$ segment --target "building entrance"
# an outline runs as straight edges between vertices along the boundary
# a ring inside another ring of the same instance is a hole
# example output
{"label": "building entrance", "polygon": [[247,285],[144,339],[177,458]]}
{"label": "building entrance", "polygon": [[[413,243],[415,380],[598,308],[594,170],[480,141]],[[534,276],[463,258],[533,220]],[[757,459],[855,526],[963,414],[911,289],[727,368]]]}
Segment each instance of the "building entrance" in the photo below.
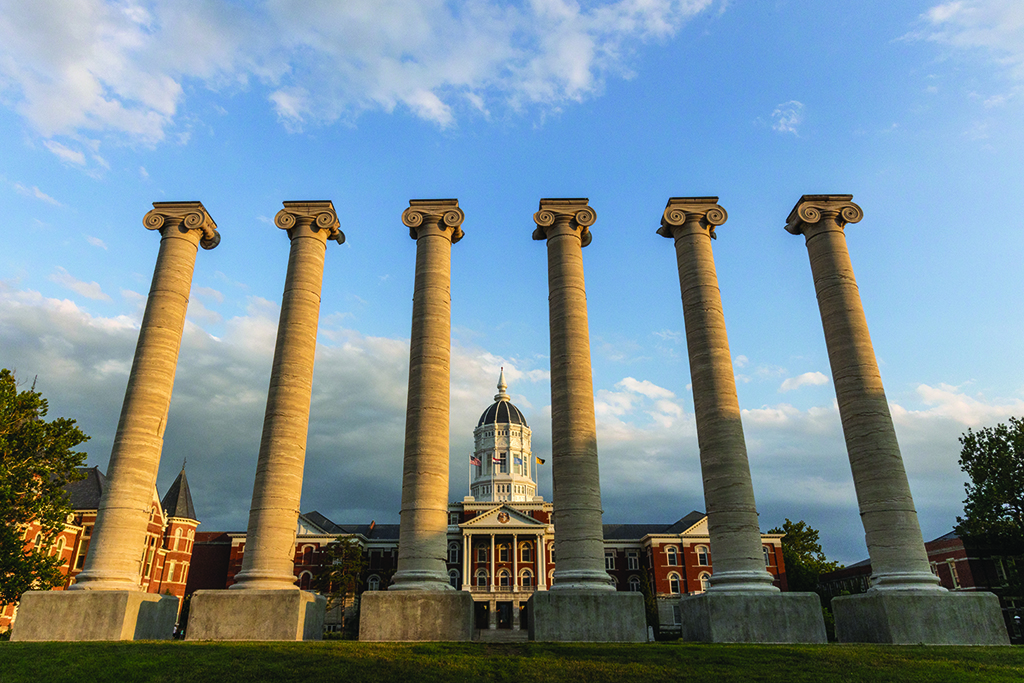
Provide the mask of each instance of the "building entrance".
{"label": "building entrance", "polygon": [[490,628],[489,621],[490,612],[489,609],[489,604],[486,602],[474,602],[474,614],[475,628],[479,630],[485,630]]}
{"label": "building entrance", "polygon": [[500,629],[511,629],[512,625],[512,602],[499,602],[496,604],[497,610],[497,627]]}

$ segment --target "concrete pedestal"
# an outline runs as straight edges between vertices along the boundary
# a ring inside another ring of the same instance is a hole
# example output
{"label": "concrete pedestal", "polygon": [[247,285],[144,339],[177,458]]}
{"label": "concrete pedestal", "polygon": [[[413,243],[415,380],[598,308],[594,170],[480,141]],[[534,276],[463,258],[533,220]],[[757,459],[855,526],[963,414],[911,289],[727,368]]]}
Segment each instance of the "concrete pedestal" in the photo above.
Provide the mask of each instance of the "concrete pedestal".
{"label": "concrete pedestal", "polygon": [[453,591],[386,591],[364,592],[360,599],[359,641],[405,641],[409,642],[438,641],[458,642],[472,640],[473,626],[473,601],[469,592]]}
{"label": "concrete pedestal", "polygon": [[684,597],[680,600],[682,628],[681,640],[720,643],[801,643],[822,644],[828,642],[819,597],[813,593],[712,592]]}
{"label": "concrete pedestal", "polygon": [[194,593],[191,601],[185,640],[250,641],[288,641],[321,640],[325,613],[326,598],[313,592],[298,590],[268,590],[247,589],[243,590],[201,590]]}
{"label": "concrete pedestal", "polygon": [[964,593],[932,591],[879,591],[862,594],[837,597],[832,600],[837,639],[841,642],[855,642],[901,644],[957,645],[1009,645],[1008,636],[997,597],[989,592]]}
{"label": "concrete pedestal", "polygon": [[530,641],[567,642],[647,642],[647,630],[643,594],[631,592],[556,590],[535,593],[527,603],[529,634]]}
{"label": "concrete pedestal", "polygon": [[174,625],[177,619],[179,600],[176,596],[155,594],[138,591],[83,591],[29,591],[22,595],[18,616],[13,628],[12,640],[24,642],[39,641],[102,641],[125,640],[159,640],[172,638]]}

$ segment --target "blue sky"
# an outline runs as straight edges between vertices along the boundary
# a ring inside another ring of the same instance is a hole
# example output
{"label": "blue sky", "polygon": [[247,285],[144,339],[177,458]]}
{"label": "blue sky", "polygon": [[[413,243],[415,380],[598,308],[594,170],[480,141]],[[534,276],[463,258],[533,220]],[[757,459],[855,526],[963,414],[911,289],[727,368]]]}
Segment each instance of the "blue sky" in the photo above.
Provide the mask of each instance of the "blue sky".
{"label": "blue sky", "polygon": [[[0,363],[45,392],[53,415],[75,416],[90,435],[89,465],[106,465],[159,242],[140,222],[153,201],[202,200],[221,229],[221,246],[199,254],[158,485],[164,492],[185,458],[204,530],[245,528],[289,242],[270,221],[285,200],[331,199],[349,241],[328,252],[303,505],[340,522],[397,521],[415,246],[399,219],[410,198],[457,197],[465,213],[465,239],[453,248],[452,499],[464,496],[473,425],[494,394],[498,368],[504,365],[512,396],[529,418],[539,456],[550,450],[546,253],[530,236],[540,197],[588,197],[597,214],[593,243],[584,251],[606,521],[671,521],[703,505],[673,244],[654,234],[669,196],[717,195],[730,216],[714,246],[762,528],[801,518],[820,530],[827,554],[848,563],[866,556],[803,240],[782,230],[788,211],[804,193],[850,193],[866,213],[846,234],[926,538],[948,532],[964,498],[956,441],[960,433],[1024,413],[1021,193],[1024,164],[1024,6],[1014,0],[887,2],[643,0],[497,2],[383,1],[318,2],[0,1]],[[541,473],[541,490],[549,496],[550,470]]]}

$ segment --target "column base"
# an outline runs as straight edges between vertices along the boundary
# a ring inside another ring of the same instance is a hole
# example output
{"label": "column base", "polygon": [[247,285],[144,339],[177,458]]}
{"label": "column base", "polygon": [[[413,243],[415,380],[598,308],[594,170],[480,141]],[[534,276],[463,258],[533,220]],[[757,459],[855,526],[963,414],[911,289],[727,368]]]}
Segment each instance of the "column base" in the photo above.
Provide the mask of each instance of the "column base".
{"label": "column base", "polygon": [[1009,645],[1009,639],[997,596],[987,592],[889,591],[870,591],[864,594],[837,597],[832,599],[832,607],[835,618],[837,639],[841,642],[854,642],[900,644],[957,645]]}
{"label": "column base", "polygon": [[563,642],[647,642],[647,629],[643,597],[641,593],[596,591],[579,591],[564,590],[533,593],[527,604],[529,640],[534,641]]}
{"label": "column base", "polygon": [[827,643],[827,637],[819,598],[816,593],[717,592],[712,591],[680,599],[681,621],[681,640],[717,643]]}
{"label": "column base", "polygon": [[317,641],[322,639],[326,602],[326,598],[316,593],[296,589],[278,590],[239,589],[235,590],[200,590],[193,593],[190,605],[188,622],[185,634],[188,641],[204,640],[221,641]]}
{"label": "column base", "polygon": [[458,591],[365,591],[360,598],[359,641],[384,642],[471,641],[473,632],[473,598],[468,592]]}
{"label": "column base", "polygon": [[49,641],[89,641],[160,640],[172,638],[174,625],[178,617],[179,600],[176,596],[124,590],[108,591],[77,590],[73,591],[29,591],[23,594],[11,637],[12,641],[30,642]]}

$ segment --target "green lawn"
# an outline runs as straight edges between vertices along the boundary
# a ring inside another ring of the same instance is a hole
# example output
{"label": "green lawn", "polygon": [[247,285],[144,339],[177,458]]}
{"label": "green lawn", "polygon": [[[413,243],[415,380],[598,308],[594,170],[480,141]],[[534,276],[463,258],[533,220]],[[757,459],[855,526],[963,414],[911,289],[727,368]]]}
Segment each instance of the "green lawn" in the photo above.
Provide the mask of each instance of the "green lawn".
{"label": "green lawn", "polygon": [[101,643],[0,643],[0,683],[74,681],[78,682],[193,681],[212,682],[301,681],[423,683],[435,681],[511,682],[550,681],[637,683],[690,680],[714,683],[733,681],[810,681],[921,682],[1024,681],[1024,648],[995,647],[765,646],[664,643],[640,645],[582,644],[377,644],[337,641],[318,643],[193,643],[175,642]]}

